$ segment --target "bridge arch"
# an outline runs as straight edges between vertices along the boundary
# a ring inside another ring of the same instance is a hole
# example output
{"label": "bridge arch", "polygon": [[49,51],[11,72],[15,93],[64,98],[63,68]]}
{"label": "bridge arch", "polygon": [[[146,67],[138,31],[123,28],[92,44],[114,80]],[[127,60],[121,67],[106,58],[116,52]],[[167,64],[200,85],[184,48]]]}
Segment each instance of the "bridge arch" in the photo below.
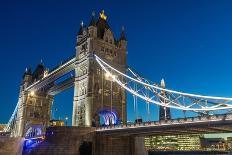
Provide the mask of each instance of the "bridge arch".
{"label": "bridge arch", "polygon": [[114,109],[111,110],[107,108],[100,108],[95,114],[95,115],[93,119],[92,126],[105,126],[118,124],[120,122],[118,112]]}
{"label": "bridge arch", "polygon": [[42,125],[31,125],[33,126],[29,126],[26,131],[25,133],[25,137],[28,138],[39,137],[43,135],[43,129]]}

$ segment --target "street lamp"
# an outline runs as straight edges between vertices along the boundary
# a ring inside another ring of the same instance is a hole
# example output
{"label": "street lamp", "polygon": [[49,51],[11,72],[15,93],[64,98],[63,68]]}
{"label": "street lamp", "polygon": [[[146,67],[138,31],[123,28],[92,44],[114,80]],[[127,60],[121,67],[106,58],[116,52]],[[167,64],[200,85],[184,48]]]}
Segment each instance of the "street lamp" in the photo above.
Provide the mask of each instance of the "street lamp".
{"label": "street lamp", "polygon": [[67,127],[67,125],[68,117],[66,115],[65,119],[65,123]]}

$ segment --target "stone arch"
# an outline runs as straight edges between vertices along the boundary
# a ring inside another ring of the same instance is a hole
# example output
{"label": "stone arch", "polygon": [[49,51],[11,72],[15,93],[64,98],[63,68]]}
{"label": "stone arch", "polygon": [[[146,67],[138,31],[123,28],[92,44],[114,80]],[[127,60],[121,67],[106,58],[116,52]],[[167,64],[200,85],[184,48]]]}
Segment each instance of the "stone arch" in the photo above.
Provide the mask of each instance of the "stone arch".
{"label": "stone arch", "polygon": [[28,138],[38,137],[43,136],[43,129],[42,125],[32,125],[28,127],[27,128],[25,133],[25,137]]}
{"label": "stone arch", "polygon": [[119,124],[120,120],[119,122],[119,116],[117,111],[115,110],[117,109],[112,109],[112,111],[108,108],[100,108],[95,114],[93,118],[93,120],[92,125],[95,126],[103,126],[114,125]]}

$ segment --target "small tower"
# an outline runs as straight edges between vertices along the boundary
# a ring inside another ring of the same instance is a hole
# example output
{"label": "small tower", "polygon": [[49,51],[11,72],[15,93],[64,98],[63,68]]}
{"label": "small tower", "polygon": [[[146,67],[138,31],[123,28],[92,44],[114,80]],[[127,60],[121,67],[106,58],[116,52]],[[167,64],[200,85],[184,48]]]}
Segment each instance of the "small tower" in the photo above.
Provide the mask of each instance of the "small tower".
{"label": "small tower", "polygon": [[[170,108],[168,107],[163,106],[159,106],[160,110],[159,108],[159,120],[167,120],[171,119],[171,117]],[[161,79],[161,85],[160,83],[161,88],[165,88],[165,83],[164,79]],[[161,93],[162,96],[165,97],[166,97],[166,92],[162,90]],[[166,103],[167,101],[163,98],[160,99],[162,103]]]}
{"label": "small tower", "polygon": [[32,72],[30,67],[29,69],[27,68],[26,67],[25,72],[23,76],[23,85],[25,89],[29,84],[31,84],[32,80]]}

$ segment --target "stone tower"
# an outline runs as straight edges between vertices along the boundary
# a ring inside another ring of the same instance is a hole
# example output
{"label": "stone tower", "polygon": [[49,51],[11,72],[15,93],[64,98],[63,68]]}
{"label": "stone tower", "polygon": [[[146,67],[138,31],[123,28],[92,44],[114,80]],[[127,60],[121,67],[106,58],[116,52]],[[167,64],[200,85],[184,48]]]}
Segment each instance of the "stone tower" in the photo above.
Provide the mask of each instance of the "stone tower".
{"label": "stone tower", "polygon": [[26,71],[23,76],[23,80],[21,85],[20,87],[20,91],[18,104],[17,121],[17,125],[13,132],[13,136],[20,136],[27,137],[39,135],[43,135],[45,132],[46,127],[48,127],[50,119],[50,110],[53,100],[53,96],[47,95],[46,91],[45,90],[31,91],[32,92],[25,91],[25,87],[26,88],[34,82],[43,78],[45,72],[45,68],[43,64],[42,63],[37,66],[37,67],[33,73],[32,73],[31,69],[26,69]]}
{"label": "stone tower", "polygon": [[126,94],[125,90],[112,81],[108,79],[104,72],[93,58],[93,54],[96,54],[108,63],[120,70],[120,71],[125,72],[126,68],[126,59],[127,43],[124,31],[124,28],[122,28],[121,34],[119,39],[116,39],[109,25],[108,26],[107,17],[102,10],[98,19],[95,19],[95,13],[93,13],[90,22],[88,26],[85,26],[82,21],[77,37],[76,54],[78,62],[75,71],[75,85],[74,94],[73,113],[72,126],[83,126],[87,127],[94,126],[98,126],[101,124],[107,125],[112,124],[117,124],[122,122],[126,122],[127,115],[126,114]]}
{"label": "stone tower", "polygon": [[[159,120],[167,120],[171,119],[171,114],[170,109],[171,108],[167,107],[160,106],[159,113]],[[165,82],[163,78],[161,81],[161,87],[164,88],[165,88]],[[167,96],[166,95],[165,91],[161,91],[161,95],[163,96]],[[161,100],[163,103],[167,103],[166,102],[162,97]]]}

